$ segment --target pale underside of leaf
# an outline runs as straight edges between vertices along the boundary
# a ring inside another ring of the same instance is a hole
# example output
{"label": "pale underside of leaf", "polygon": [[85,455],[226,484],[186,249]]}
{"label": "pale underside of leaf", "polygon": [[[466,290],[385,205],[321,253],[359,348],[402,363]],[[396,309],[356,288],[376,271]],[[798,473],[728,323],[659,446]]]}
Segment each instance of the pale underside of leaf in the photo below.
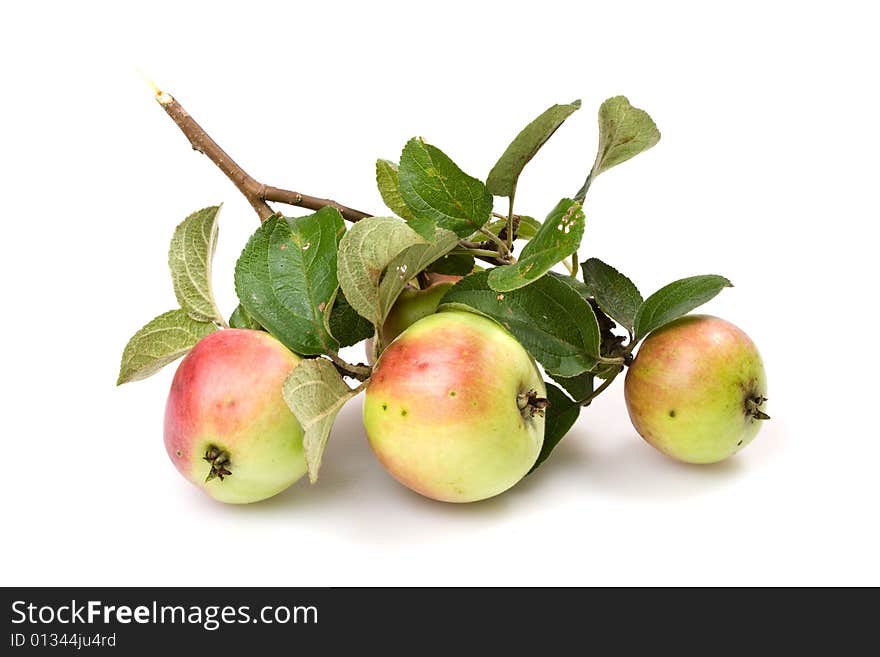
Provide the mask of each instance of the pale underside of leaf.
{"label": "pale underside of leaf", "polygon": [[170,245],[168,259],[175,295],[182,308],[196,321],[213,321],[223,324],[225,320],[216,305],[211,288],[211,267],[218,232],[217,215],[221,206],[212,206],[193,213],[177,226]]}
{"label": "pale underside of leaf", "polygon": [[612,167],[617,165],[654,146],[660,140],[660,133],[651,117],[643,110],[632,106],[625,96],[616,96],[605,101],[599,109],[599,147],[591,175],[595,177]]}
{"label": "pale underside of leaf", "polygon": [[381,322],[384,322],[394,303],[409,281],[419,272],[454,248],[458,243],[458,237],[454,232],[440,228],[436,228],[431,242],[427,244],[417,244],[409,247],[390,262],[385,273],[380,282],[378,292]]}
{"label": "pale underside of leaf", "polygon": [[[400,219],[395,217],[371,217],[355,223],[340,241],[338,259],[338,280],[348,302],[360,315],[368,319],[375,325],[383,323],[385,310],[379,290],[382,273],[396,257],[410,247],[417,245],[426,245],[427,241]],[[409,272],[409,278],[413,277],[418,271]]]}
{"label": "pale underside of leaf", "polygon": [[218,329],[213,323],[195,321],[183,309],[176,309],[162,314],[152,320],[132,336],[125,348],[122,356],[117,385],[146,378],[188,352],[199,340]]}
{"label": "pale underside of leaf", "polygon": [[348,387],[331,362],[322,358],[304,360],[297,365],[284,382],[282,393],[286,402],[303,429],[303,443],[310,480],[313,484],[317,481],[323,453],[335,418],[342,406],[359,392]]}

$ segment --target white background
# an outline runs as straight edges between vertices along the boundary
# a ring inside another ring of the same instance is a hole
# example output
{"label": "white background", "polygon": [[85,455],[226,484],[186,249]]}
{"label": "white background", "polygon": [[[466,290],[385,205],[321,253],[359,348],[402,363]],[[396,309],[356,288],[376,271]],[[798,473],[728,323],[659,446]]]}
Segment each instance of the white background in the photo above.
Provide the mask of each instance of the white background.
{"label": "white background", "polygon": [[[2,406],[0,583],[9,585],[676,584],[880,584],[878,553],[877,307],[878,49],[870,3],[640,3],[444,3],[435,3],[146,3],[6,3],[0,11],[0,176],[3,312],[0,347]],[[576,192],[594,156],[598,103],[621,92],[652,114],[664,136],[656,148],[598,178],[587,200],[588,229],[581,255],[597,255],[631,275],[646,294],[682,275],[722,273],[736,284],[705,307],[744,328],[761,347],[769,375],[771,420],[751,446],[729,462],[707,468],[669,461],[640,440],[627,419],[620,380],[589,409],[542,470],[499,498],[462,507],[428,501],[395,484],[371,455],[360,422],[360,399],[348,405],[336,423],[317,486],[302,481],[270,502],[244,507],[222,506],[183,480],[169,463],[162,443],[163,405],[174,367],[144,382],[115,388],[119,356],[130,334],[175,303],[165,261],[173,226],[196,208],[224,202],[214,278],[223,310],[233,310],[232,265],[257,219],[235,188],[203,157],[193,152],[136,72],[138,65],[174,95],[257,179],[375,211],[382,209],[373,181],[376,157],[396,159],[407,138],[422,134],[473,174],[483,178],[514,134],[547,106],[581,97],[584,104],[527,168],[518,188],[518,209],[540,217],[561,197]]]}

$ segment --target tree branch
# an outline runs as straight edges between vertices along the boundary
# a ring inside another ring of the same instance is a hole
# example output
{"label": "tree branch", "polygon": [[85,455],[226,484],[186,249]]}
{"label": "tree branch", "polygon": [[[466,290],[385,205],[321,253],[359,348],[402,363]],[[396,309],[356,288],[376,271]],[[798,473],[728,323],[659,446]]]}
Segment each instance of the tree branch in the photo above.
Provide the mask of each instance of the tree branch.
{"label": "tree branch", "polygon": [[157,101],[185,135],[194,149],[205,155],[227,176],[250,203],[262,221],[275,214],[274,210],[268,205],[267,201],[278,202],[317,211],[324,207],[334,207],[341,213],[344,219],[354,222],[369,216],[369,214],[340,204],[332,200],[320,198],[259,183],[243,169],[216,143],[171,94],[159,91],[156,95]]}
{"label": "tree branch", "polygon": [[[373,215],[348,207],[333,201],[263,184],[252,177],[223,150],[170,93],[156,90],[156,100],[187,138],[193,149],[205,155],[227,176],[250,203],[263,222],[276,212],[266,202],[277,202],[317,211],[327,206],[336,208],[347,221],[355,222]],[[479,254],[473,254],[478,258],[495,265],[507,264],[509,259]],[[461,241],[462,248],[473,248],[474,243]],[[499,249],[489,247],[493,252]],[[494,247],[498,245],[488,242]]]}

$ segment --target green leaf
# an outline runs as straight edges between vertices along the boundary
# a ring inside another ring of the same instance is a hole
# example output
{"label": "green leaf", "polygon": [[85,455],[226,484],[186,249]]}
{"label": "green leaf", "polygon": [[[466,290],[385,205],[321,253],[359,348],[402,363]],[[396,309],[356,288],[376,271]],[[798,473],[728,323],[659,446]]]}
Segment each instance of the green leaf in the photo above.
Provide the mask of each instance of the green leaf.
{"label": "green leaf", "polygon": [[486,186],[490,193],[499,196],[510,197],[514,195],[518,179],[525,166],[543,145],[572,113],[581,107],[580,99],[568,104],[556,104],[549,108],[524,128],[515,138],[504,152],[487,177]]}
{"label": "green leaf", "polygon": [[312,215],[296,218],[270,217],[252,236],[237,262],[235,274],[236,291],[241,304],[253,318],[293,351],[302,355],[316,355],[335,349],[339,346],[325,328],[324,315],[337,290],[336,267],[338,243],[345,230],[342,216],[335,208],[325,207]]}
{"label": "green leaf", "polygon": [[564,283],[579,295],[583,299],[588,302],[591,297],[590,292],[586,285],[578,279],[568,274],[550,271],[547,275],[554,278]]}
{"label": "green leaf", "polygon": [[400,193],[398,175],[398,164],[387,160],[379,159],[376,163],[376,176],[377,184],[381,197],[388,208],[397,215],[407,220],[413,219],[414,215],[404,202]]}
{"label": "green leaf", "polygon": [[125,347],[122,357],[117,385],[146,378],[185,354],[200,340],[218,328],[212,323],[193,320],[185,310],[177,309],[165,313],[155,318],[134,334]]}
{"label": "green leaf", "polygon": [[409,221],[415,230],[426,239],[431,239],[435,225],[454,232],[460,237],[465,237],[480,229],[489,219],[493,205],[492,197],[480,181],[464,173],[442,151],[418,138],[414,138],[407,143],[402,152],[398,174],[400,195],[415,217]]}
{"label": "green leaf", "polygon": [[556,264],[575,252],[579,246],[584,232],[585,220],[581,204],[570,199],[562,199],[550,213],[538,232],[523,249],[516,264],[500,266],[494,269],[489,278],[489,283],[493,290],[505,292],[521,288],[540,278]]}
{"label": "green leaf", "polygon": [[203,322],[212,321],[224,324],[224,319],[217,307],[212,293],[211,276],[211,267],[218,231],[216,218],[221,206],[211,206],[193,213],[177,226],[170,244],[168,259],[175,294],[180,305],[194,320]]}
{"label": "green leaf", "polygon": [[579,402],[587,398],[594,391],[594,373],[586,372],[573,377],[568,377],[552,376],[553,380],[557,382],[568,394],[574,401]]}
{"label": "green leaf", "polygon": [[555,277],[545,276],[527,287],[507,293],[499,293],[488,287],[490,269],[467,276],[453,286],[441,300],[441,307],[474,310],[495,320],[508,329],[535,359],[552,375],[573,377],[596,366],[600,340],[598,325],[591,307],[573,288]]}
{"label": "green leaf", "polygon": [[474,268],[475,262],[474,257],[466,254],[447,254],[430,264],[426,269],[426,271],[439,274],[463,276],[472,272]]}
{"label": "green leaf", "polygon": [[592,181],[601,173],[617,165],[654,146],[660,140],[660,133],[651,117],[643,110],[633,107],[625,96],[618,96],[607,99],[599,108],[599,141],[596,159],[584,185],[575,197],[579,200],[583,199]]}
{"label": "green leaf", "polygon": [[550,406],[545,411],[545,431],[544,440],[541,451],[529,474],[538,468],[550,455],[553,450],[565,436],[574,424],[578,417],[581,409],[580,405],[570,399],[558,388],[550,383],[546,383],[547,393],[547,398],[550,402]]}
{"label": "green leaf", "polygon": [[665,324],[687,313],[713,298],[725,287],[733,287],[727,278],[717,275],[701,275],[678,280],[662,288],[646,299],[639,309],[635,319],[636,338],[641,339],[651,332]]}
{"label": "green leaf", "polygon": [[310,480],[312,484],[317,481],[323,453],[335,418],[342,406],[359,392],[348,387],[331,362],[322,358],[302,360],[292,371],[283,384],[282,394],[287,404],[303,429],[303,443]]}
{"label": "green leaf", "polygon": [[349,303],[341,291],[337,295],[337,296],[328,320],[328,327],[331,334],[337,341],[340,347],[345,347],[353,345],[374,335],[374,326],[369,320],[359,315]]}
{"label": "green leaf", "polygon": [[[414,245],[426,245],[427,241],[413,230],[407,223],[395,217],[369,217],[354,224],[340,241],[337,266],[339,283],[348,302],[358,313],[376,325],[381,325],[387,312],[380,299],[379,288],[383,272],[396,257]],[[418,271],[394,272],[395,277],[402,273],[411,279]]]}
{"label": "green leaf", "polygon": [[229,323],[230,328],[258,330],[264,330],[262,326],[239,304],[230,316]]}
{"label": "green leaf", "polygon": [[604,312],[618,323],[632,332],[636,314],[643,301],[641,294],[631,280],[609,265],[596,258],[592,258],[582,263],[581,267],[584,282],[590,293]]}

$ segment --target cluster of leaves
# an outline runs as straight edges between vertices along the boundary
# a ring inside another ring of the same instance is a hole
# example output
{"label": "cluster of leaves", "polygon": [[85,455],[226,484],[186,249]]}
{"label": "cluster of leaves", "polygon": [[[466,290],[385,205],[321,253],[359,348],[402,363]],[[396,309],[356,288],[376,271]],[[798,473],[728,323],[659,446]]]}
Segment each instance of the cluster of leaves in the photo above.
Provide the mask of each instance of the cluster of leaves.
{"label": "cluster of leaves", "polygon": [[[599,112],[599,148],[593,165],[577,195],[559,200],[542,221],[512,214],[517,185],[524,167],[567,118],[580,108],[580,102],[552,106],[519,132],[483,182],[463,172],[442,150],[416,137],[404,146],[398,163],[379,159],[375,169],[380,196],[395,215],[368,217],[347,228],[339,211],[329,206],[303,218],[272,216],[255,231],[241,254],[235,269],[235,287],[240,304],[227,323],[218,311],[210,287],[211,260],[216,240],[218,206],[198,211],[177,226],[168,257],[179,308],[159,316],[132,337],[123,354],[119,383],[146,377],[184,353],[206,334],[227,326],[266,330],[306,360],[292,372],[283,389],[284,398],[302,425],[310,478],[315,481],[332,423],[341,406],[364,386],[351,389],[343,377],[367,379],[368,367],[346,365],[336,351],[374,336],[377,353],[382,349],[379,330],[400,293],[423,270],[464,276],[443,298],[439,309],[464,309],[490,317],[511,332],[542,367],[550,380],[544,446],[536,468],[573,425],[580,411],[622,371],[638,341],[654,330],[705,302],[731,283],[719,275],[696,276],[672,282],[644,300],[632,280],[595,257],[578,264],[577,253],[585,231],[584,198],[595,177],[656,144],[661,136],[650,116],[620,96],[604,101]],[[476,266],[474,240],[484,240],[505,264],[485,269]],[[493,216],[494,196],[507,197],[509,216]],[[516,260],[511,255],[514,238],[526,242]],[[551,270],[562,262],[569,268],[567,274]]]}

